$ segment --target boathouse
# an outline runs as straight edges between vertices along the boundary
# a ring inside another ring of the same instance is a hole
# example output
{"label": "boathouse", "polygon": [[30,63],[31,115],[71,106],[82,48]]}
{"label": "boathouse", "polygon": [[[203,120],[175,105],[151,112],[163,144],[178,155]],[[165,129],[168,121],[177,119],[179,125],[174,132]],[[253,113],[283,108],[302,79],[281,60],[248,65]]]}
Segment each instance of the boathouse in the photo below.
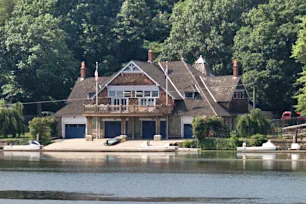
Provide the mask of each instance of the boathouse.
{"label": "boathouse", "polygon": [[[237,60],[233,64],[233,74],[225,76],[215,76],[201,55],[193,65],[187,63],[183,60],[166,62],[154,62],[152,51],[148,51],[148,62],[133,60],[112,76],[108,77],[86,77],[86,67],[84,61],[81,65],[81,74],[71,92],[66,106],[59,110],[55,115],[61,119],[61,136],[66,139],[75,138],[83,138],[87,135],[91,135],[95,138],[112,138],[121,135],[126,135],[130,139],[153,139],[154,135],[161,135],[162,139],[181,138],[192,138],[192,128],[191,123],[193,118],[199,116],[218,116],[223,118],[226,126],[232,131],[237,115],[244,113],[248,113],[249,95],[238,74]],[[98,95],[96,95],[96,79],[98,86]]]}

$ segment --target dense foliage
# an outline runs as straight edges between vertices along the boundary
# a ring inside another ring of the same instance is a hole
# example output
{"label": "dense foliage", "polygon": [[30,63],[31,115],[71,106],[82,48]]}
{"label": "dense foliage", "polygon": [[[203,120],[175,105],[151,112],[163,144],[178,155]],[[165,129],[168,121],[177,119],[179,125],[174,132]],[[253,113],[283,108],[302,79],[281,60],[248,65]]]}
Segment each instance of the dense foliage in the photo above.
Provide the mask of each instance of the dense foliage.
{"label": "dense foliage", "polygon": [[301,23],[301,28],[299,32],[298,39],[296,43],[293,48],[293,57],[295,57],[299,62],[304,64],[305,65],[302,72],[299,77],[298,82],[302,86],[296,96],[298,102],[297,106],[297,110],[302,112],[302,116],[306,114],[306,17],[305,17],[302,24]]}
{"label": "dense foliage", "polygon": [[269,121],[265,118],[264,114],[262,113],[260,109],[253,109],[250,114],[245,114],[238,117],[237,127],[236,127],[240,137],[246,137],[257,134],[266,134],[268,133],[270,129],[270,125]]}
{"label": "dense foliage", "polygon": [[200,116],[202,117],[197,117],[193,118],[192,123],[193,130],[193,134],[197,139],[202,140],[206,138],[204,137],[212,137],[217,136],[220,132],[223,126],[223,124],[221,118],[213,116],[208,117],[204,116]]}
{"label": "dense foliage", "polygon": [[[191,64],[201,54],[217,74],[232,74],[232,58],[237,58],[242,66],[243,81],[247,84],[255,84],[257,92],[257,104],[263,109],[279,112],[290,109],[296,103],[292,98],[300,87],[305,85],[302,74],[297,87],[295,83],[305,61],[305,55],[303,49],[305,37],[302,33],[296,42],[302,19],[306,14],[306,0],[91,0],[0,0],[0,96],[13,101],[29,101],[66,99],[79,73],[79,63],[84,60],[86,64],[88,75],[92,77],[96,61],[100,62],[99,75],[111,75],[131,59],[146,60],[148,49],[153,49],[156,54],[157,60],[177,60],[183,57]],[[303,99],[298,97],[299,104],[305,103]],[[292,46],[295,42],[296,45],[292,54]],[[306,111],[302,105],[299,110]],[[302,88],[299,93],[303,94]]]}
{"label": "dense foliage", "polygon": [[51,137],[56,135],[56,124],[57,122],[55,118],[51,117],[36,117],[29,122],[29,129],[33,139],[36,140],[38,135],[39,141],[39,143],[43,145],[47,145],[51,143]]}
{"label": "dense foliage", "polygon": [[272,110],[280,113],[285,110],[290,110],[293,104],[292,97],[297,88],[294,87],[298,74],[302,69],[302,65],[298,63],[291,57],[292,53],[292,46],[296,40],[300,22],[302,17],[306,15],[306,0],[270,0],[269,3],[260,5],[256,8],[252,9],[244,18],[244,25],[240,29],[235,37],[234,52],[234,57],[239,60],[243,68],[243,78],[245,83],[255,83],[257,92],[257,104],[267,110]]}
{"label": "dense foliage", "polygon": [[10,135],[14,137],[19,136],[24,133],[24,126],[23,109],[23,105],[19,103],[17,103],[11,106],[10,107],[6,105],[4,100],[0,100],[0,136],[8,137]]}
{"label": "dense foliage", "polygon": [[235,141],[236,140],[231,139],[219,138],[211,138],[207,139],[204,139],[200,141],[200,144],[199,144],[202,150],[236,150],[237,145]]}

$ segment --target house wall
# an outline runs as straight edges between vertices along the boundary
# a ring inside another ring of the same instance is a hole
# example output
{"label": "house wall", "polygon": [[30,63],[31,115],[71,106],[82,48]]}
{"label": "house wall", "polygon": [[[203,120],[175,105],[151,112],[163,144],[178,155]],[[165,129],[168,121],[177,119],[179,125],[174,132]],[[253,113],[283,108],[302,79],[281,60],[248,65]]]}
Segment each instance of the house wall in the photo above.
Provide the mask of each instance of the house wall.
{"label": "house wall", "polygon": [[122,73],[114,79],[109,85],[154,85],[154,82],[150,80],[147,76],[142,73]]}
{"label": "house wall", "polygon": [[[61,128],[62,130],[62,138],[65,138],[65,125],[68,124],[85,124],[85,126],[87,122],[86,117],[82,116],[76,116],[72,117],[62,117],[62,122],[61,120],[62,126],[61,124],[62,128]],[[86,135],[87,133],[87,125],[86,127]]]}
{"label": "house wall", "polygon": [[181,128],[182,124],[181,126],[181,116],[178,116],[172,115],[168,117],[168,129],[169,133],[168,131],[169,136],[167,137],[172,138],[181,138],[183,136]]}
{"label": "house wall", "polygon": [[[109,84],[109,85],[122,86],[146,86],[144,85],[150,86],[155,85],[153,81],[152,81],[145,75],[141,73],[131,74],[122,73]],[[111,104],[111,98],[108,98],[108,89],[106,86],[99,94],[99,103],[104,105]],[[166,104],[166,93],[163,89],[159,88],[158,88],[160,93],[159,98],[156,99],[156,104],[159,105]],[[132,98],[136,96],[134,92],[132,92],[132,96],[129,100],[129,104],[127,105],[138,105],[140,99],[136,98]],[[168,95],[168,105],[172,105],[174,104],[174,100]]]}
{"label": "house wall", "polygon": [[248,113],[248,100],[246,99],[234,99],[230,102],[229,107],[229,111],[235,113]]}

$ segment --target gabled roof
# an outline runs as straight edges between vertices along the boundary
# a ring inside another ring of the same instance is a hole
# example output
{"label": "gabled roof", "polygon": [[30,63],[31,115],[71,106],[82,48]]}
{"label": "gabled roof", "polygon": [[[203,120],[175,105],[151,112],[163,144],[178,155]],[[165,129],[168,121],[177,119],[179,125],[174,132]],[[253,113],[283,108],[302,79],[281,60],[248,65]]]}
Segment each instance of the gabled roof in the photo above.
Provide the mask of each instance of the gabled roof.
{"label": "gabled roof", "polygon": [[[157,63],[152,63],[137,61],[135,59],[134,63],[138,66],[149,76],[156,82],[159,84],[162,89],[166,90],[166,81],[164,72],[159,66]],[[168,83],[168,92],[173,98],[178,100],[182,98],[178,92],[175,89],[171,83]]]}
{"label": "gabled roof", "polygon": [[[82,81],[79,77],[78,79],[70,94],[68,98],[68,102],[69,101],[76,99],[86,99],[88,95],[88,93],[95,92],[95,79],[94,77],[90,77],[83,80]],[[100,87],[102,87],[109,81],[111,77],[99,77],[98,79],[98,83]]]}
{"label": "gabled roof", "polygon": [[[96,78],[92,77],[91,78],[87,78],[83,80],[82,81],[79,77],[75,84],[67,100],[68,104],[61,109],[56,113],[56,117],[69,116],[77,116],[82,115],[82,108],[83,104],[88,104],[92,103],[92,99],[88,99],[88,93],[96,92],[95,91],[95,79]],[[111,78],[109,77],[99,77],[98,79],[98,83],[100,86],[104,86],[104,84]]]}
{"label": "gabled roof", "polygon": [[234,77],[231,75],[227,76],[223,76],[205,77],[200,77],[203,82],[205,86],[216,101],[217,102],[230,102],[232,99],[233,94],[237,86],[241,79],[240,77]]}

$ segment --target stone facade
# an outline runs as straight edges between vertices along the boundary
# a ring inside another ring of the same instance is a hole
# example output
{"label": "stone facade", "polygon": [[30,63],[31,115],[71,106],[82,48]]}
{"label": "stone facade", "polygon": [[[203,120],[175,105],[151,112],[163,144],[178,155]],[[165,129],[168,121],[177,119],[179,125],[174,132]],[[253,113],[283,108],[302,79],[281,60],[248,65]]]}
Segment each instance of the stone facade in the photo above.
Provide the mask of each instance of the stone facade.
{"label": "stone facade", "polygon": [[171,116],[169,116],[168,120],[169,128],[168,126],[169,130],[169,138],[180,138],[181,136],[181,116],[177,116],[173,115]]}

